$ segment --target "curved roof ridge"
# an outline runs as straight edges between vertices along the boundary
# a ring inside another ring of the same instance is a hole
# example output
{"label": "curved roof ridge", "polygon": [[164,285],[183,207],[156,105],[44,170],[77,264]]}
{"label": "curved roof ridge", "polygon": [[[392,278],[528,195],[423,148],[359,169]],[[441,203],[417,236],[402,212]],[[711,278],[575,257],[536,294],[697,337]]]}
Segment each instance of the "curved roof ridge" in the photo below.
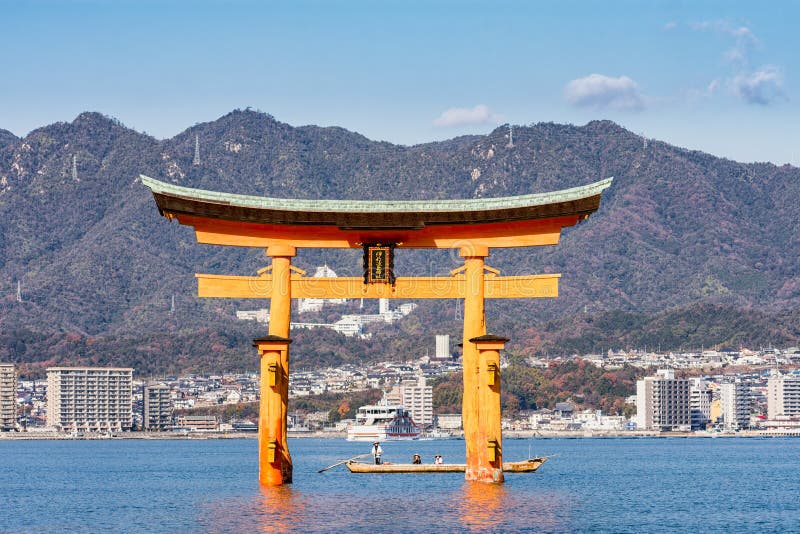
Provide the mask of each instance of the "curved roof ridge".
{"label": "curved roof ridge", "polygon": [[228,193],[191,188],[163,182],[140,174],[141,182],[155,194],[179,197],[189,200],[198,200],[235,207],[282,211],[368,213],[465,212],[508,209],[539,206],[557,203],[571,202],[598,195],[612,184],[613,177],[582,186],[549,192],[506,197],[469,199],[417,200],[339,200],[325,199],[315,200],[266,197]]}

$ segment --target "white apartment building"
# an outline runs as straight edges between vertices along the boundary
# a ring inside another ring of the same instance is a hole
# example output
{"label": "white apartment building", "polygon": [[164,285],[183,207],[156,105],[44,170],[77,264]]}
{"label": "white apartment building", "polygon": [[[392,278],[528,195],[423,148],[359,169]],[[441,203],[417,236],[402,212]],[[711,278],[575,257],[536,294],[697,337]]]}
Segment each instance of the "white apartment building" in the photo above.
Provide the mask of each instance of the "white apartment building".
{"label": "white apartment building", "polygon": [[690,378],[690,422],[692,430],[696,430],[705,429],[710,419],[711,410],[712,392],[708,387],[708,383],[701,378]]}
{"label": "white apartment building", "polygon": [[14,430],[17,425],[17,377],[14,364],[10,363],[0,363],[0,431]]}
{"label": "white apartment building", "polygon": [[129,430],[132,425],[132,368],[53,367],[47,369],[47,422],[49,426],[68,431],[94,431]]}
{"label": "white apartment building", "polygon": [[[329,304],[336,305],[344,304],[348,301],[344,298],[338,299],[306,298],[302,299],[298,299],[298,313],[313,312],[318,312],[322,310],[324,306]],[[332,269],[326,265],[316,267],[315,275],[314,273],[313,278],[337,278],[337,274]]]}
{"label": "white apartment building", "polygon": [[800,376],[796,375],[784,375],[774,374],[768,378],[767,389],[767,404],[768,420],[774,420],[788,418],[800,418]]}
{"label": "white apartment building", "polygon": [[436,344],[435,359],[451,359],[450,340],[450,335],[436,335],[435,340],[436,340]]}
{"label": "white apartment building", "polygon": [[170,396],[170,388],[162,383],[151,383],[143,387],[143,417],[142,422],[144,430],[151,430],[160,431],[167,430],[171,424],[172,412],[172,404]]}
{"label": "white apartment building", "polygon": [[403,380],[400,384],[393,387],[391,392],[386,394],[386,399],[389,404],[398,404],[403,406],[410,414],[415,423],[422,428],[432,425],[434,421],[433,412],[432,387],[427,385],[426,380],[423,376],[419,376],[417,380]]}
{"label": "white apartment building", "polygon": [[734,381],[720,384],[719,388],[720,396],[720,405],[721,413],[725,430],[734,430],[747,429],[749,425],[750,409],[750,394],[749,389],[738,379]]}
{"label": "white apartment building", "polygon": [[685,379],[674,379],[674,370],[658,370],[656,376],[637,381],[637,427],[641,430],[656,430],[665,431],[690,429],[690,404],[689,381]]}
{"label": "white apartment building", "polygon": [[242,320],[249,320],[267,324],[269,323],[269,308],[260,308],[262,309],[250,310],[240,310],[236,311],[236,315],[237,319]]}

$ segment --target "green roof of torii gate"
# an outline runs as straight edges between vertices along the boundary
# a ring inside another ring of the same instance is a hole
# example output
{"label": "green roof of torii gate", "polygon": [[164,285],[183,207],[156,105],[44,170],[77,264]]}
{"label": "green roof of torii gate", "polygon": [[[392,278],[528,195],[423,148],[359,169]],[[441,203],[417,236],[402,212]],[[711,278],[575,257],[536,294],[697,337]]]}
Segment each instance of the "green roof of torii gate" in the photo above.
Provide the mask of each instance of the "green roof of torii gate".
{"label": "green roof of torii gate", "polygon": [[151,190],[161,213],[178,215],[183,214],[235,221],[270,224],[337,226],[341,228],[421,228],[427,225],[446,224],[469,224],[536,219],[575,215],[588,215],[598,209],[601,193],[613,182],[611,178],[583,186],[550,192],[507,197],[451,200],[395,200],[389,201],[359,200],[315,200],[276,198],[226,193],[185,187],[163,182],[141,175],[141,182]]}

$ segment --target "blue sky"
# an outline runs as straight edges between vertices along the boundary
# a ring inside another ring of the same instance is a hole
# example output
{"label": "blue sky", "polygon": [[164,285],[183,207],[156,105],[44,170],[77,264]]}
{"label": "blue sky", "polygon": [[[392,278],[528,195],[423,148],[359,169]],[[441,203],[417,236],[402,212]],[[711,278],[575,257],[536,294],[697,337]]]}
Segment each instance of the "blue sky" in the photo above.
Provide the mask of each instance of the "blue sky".
{"label": "blue sky", "polygon": [[256,2],[250,1],[26,1],[0,0],[0,126],[18,135],[56,121],[70,121],[82,111],[99,111],[159,138],[171,137],[195,123],[213,120],[235,108],[253,107],[293,125],[313,124],[341,126],[377,140],[412,144],[470,133],[487,133],[501,123],[524,124],[546,121],[581,125],[592,119],[610,119],[649,137],[741,161],[768,161],[800,165],[800,115],[798,86],[800,2],[683,2],[465,1],[453,2],[333,1]]}

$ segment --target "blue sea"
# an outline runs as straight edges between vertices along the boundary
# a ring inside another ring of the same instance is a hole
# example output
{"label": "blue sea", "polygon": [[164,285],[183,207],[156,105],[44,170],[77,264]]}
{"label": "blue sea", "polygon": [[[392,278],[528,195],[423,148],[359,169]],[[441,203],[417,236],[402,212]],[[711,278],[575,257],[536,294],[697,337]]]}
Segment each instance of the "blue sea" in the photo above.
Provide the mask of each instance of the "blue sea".
{"label": "blue sea", "polygon": [[[333,439],[298,439],[289,441],[295,467],[293,484],[277,488],[258,487],[256,440],[204,440],[0,441],[0,532],[591,532],[800,532],[800,439],[795,438],[643,439],[564,439],[504,440],[505,460],[523,459],[529,455],[555,455],[534,474],[507,474],[505,485],[466,484],[461,473],[437,474],[355,475],[341,466],[322,473],[316,471],[339,460],[368,452],[370,444]],[[464,462],[464,442],[459,440],[384,443],[384,460],[408,463],[415,452],[431,463],[435,454],[443,454],[445,462]]]}

